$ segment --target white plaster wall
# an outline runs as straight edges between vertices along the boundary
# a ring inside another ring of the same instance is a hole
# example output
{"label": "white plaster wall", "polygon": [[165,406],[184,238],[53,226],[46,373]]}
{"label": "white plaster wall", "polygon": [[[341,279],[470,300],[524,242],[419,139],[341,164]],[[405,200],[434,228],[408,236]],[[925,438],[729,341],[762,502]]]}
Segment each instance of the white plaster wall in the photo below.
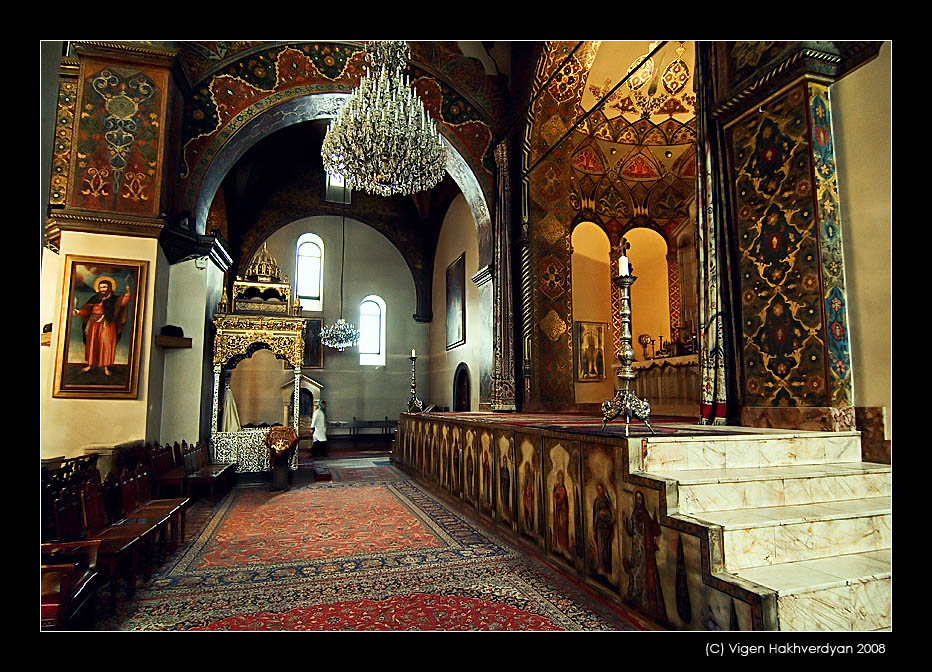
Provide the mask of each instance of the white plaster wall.
{"label": "white plaster wall", "polygon": [[892,245],[892,43],[885,42],[877,58],[847,76],[831,87],[830,94],[841,207],[855,406],[886,407],[888,438],[892,438]]}
{"label": "white plaster wall", "polygon": [[[359,303],[369,294],[380,295],[386,301],[386,366],[360,366],[358,347],[341,352],[325,347],[323,369],[304,369],[303,373],[322,384],[330,420],[399,418],[410,396],[410,352],[412,348],[426,353],[428,344],[428,326],[415,321],[416,297],[413,277],[400,252],[382,235],[370,227],[346,217],[346,262],[344,278],[343,318],[359,326]],[[295,245],[299,235],[310,231],[320,236],[324,243],[324,325],[333,324],[340,316],[341,217],[319,216],[296,221],[280,229],[267,240],[269,250],[293,285],[296,262]],[[428,379],[421,359],[418,374],[418,395],[423,401]],[[306,316],[317,316],[322,313],[302,313]]]}
{"label": "white plaster wall", "polygon": [[[425,404],[433,403],[453,409],[453,379],[457,367],[462,361],[469,368],[470,388],[470,409],[476,412],[479,408],[479,353],[480,339],[479,290],[471,279],[478,270],[478,240],[475,223],[464,196],[458,195],[452,203],[444,219],[435,254],[432,287],[433,320],[430,324],[429,381],[429,395],[420,395]],[[465,251],[466,343],[446,351],[446,268]]]}
{"label": "white plaster wall", "polygon": [[[72,232],[65,231],[61,234],[60,254],[45,252],[43,259],[40,315],[43,323],[53,322],[52,347],[40,346],[40,457],[73,457],[83,454],[83,446],[95,444],[115,444],[138,439],[155,439],[158,425],[151,426],[150,400],[153,413],[161,408],[161,364],[158,360],[153,367],[150,358],[160,359],[162,354],[153,351],[153,307],[156,303],[157,276],[164,273],[162,267],[167,265],[155,239]],[[138,395],[136,399],[52,399],[56,344],[59,328],[58,317],[60,309],[65,258],[67,254],[99,256],[124,259],[145,260],[149,262],[145,306],[143,314]],[[157,382],[149,381],[152,373],[157,374]]]}
{"label": "white plaster wall", "polygon": [[[182,327],[185,337],[192,339],[192,348],[164,349],[163,393],[161,415],[160,441],[180,441],[197,442],[201,435],[201,415],[202,399],[212,397],[212,369],[209,384],[205,384],[205,376],[201,375],[205,362],[205,348],[212,349],[212,343],[206,343],[205,325],[207,314],[205,307],[216,305],[222,274],[206,257],[182,262],[169,267],[168,294],[165,324]],[[164,325],[158,324],[156,333]]]}

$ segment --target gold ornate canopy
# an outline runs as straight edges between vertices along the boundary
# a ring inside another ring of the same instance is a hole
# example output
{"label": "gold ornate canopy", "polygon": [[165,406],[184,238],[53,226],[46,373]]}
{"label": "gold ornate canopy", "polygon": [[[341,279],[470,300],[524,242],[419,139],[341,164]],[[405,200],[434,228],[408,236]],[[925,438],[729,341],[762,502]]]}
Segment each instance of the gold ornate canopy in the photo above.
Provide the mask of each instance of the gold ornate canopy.
{"label": "gold ornate canopy", "polygon": [[259,344],[267,345],[273,353],[289,362],[296,369],[300,369],[303,361],[304,339],[303,340],[304,319],[300,317],[224,314],[215,314],[214,321],[216,332],[214,343],[213,364],[222,366],[238,355],[246,355]]}
{"label": "gold ornate canopy", "polygon": [[268,250],[265,242],[262,247],[256,254],[246,271],[245,277],[238,276],[233,284],[233,308],[235,312],[247,312],[272,315],[284,315],[297,314],[300,306],[296,300],[292,305],[291,288],[287,276],[283,276],[278,263]]}
{"label": "gold ornate canopy", "polygon": [[[233,286],[233,300],[231,305],[224,294],[217,307],[213,322],[216,330],[213,353],[214,375],[214,389],[212,431],[213,454],[220,461],[236,462],[240,471],[266,471],[270,466],[268,449],[264,442],[267,432],[263,429],[242,429],[237,432],[218,432],[219,392],[222,368],[238,358],[251,355],[255,350],[265,347],[290,364],[294,370],[293,407],[298,409],[300,375],[304,352],[304,318],[299,316],[299,304],[291,301],[291,288],[286,276],[282,281],[279,265],[264,244],[248,268],[245,280],[238,275]],[[286,427],[297,435],[299,414],[295,413],[292,427]],[[293,469],[298,468],[296,451],[289,466]]]}
{"label": "gold ornate canopy", "polygon": [[[303,360],[304,338],[304,319],[296,315],[292,315],[291,290],[287,277],[282,278],[279,265],[264,243],[247,269],[245,278],[238,276],[233,286],[232,312],[226,312],[229,308],[225,297],[221,300],[214,318],[215,331],[213,365],[225,365],[234,357],[248,354],[259,345],[266,345],[275,355],[287,360],[296,370],[301,367]],[[295,302],[294,307],[298,308],[299,304]]]}

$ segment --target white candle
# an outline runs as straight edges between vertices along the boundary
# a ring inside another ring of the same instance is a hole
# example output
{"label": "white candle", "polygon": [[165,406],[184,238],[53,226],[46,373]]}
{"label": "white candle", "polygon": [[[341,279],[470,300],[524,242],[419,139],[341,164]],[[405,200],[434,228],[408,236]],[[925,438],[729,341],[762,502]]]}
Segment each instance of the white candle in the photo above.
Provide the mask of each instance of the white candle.
{"label": "white candle", "polygon": [[415,349],[412,349],[411,353],[411,357],[416,357],[416,354]]}
{"label": "white candle", "polygon": [[620,276],[625,276],[629,275],[629,267],[628,260],[627,256],[623,255],[619,258],[618,267]]}

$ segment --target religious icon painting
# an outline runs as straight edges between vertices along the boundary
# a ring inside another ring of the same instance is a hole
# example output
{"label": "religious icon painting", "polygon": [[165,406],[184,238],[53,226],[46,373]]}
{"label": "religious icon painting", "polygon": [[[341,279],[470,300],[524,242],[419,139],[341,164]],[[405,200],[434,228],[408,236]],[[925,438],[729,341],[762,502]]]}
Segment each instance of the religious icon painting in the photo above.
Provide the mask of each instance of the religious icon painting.
{"label": "religious icon painting", "polygon": [[579,507],[578,488],[579,484],[578,445],[574,442],[567,442],[555,439],[546,439],[544,443],[544,467],[545,471],[544,494],[546,517],[545,529],[546,549],[551,555],[575,568],[579,555]]}
{"label": "religious icon painting", "polygon": [[467,502],[474,505],[478,504],[477,496],[478,458],[476,447],[477,441],[477,432],[471,428],[467,428],[464,432],[465,437],[464,446],[464,494]]}
{"label": "religious icon painting", "polygon": [[148,261],[66,255],[57,341],[53,398],[100,398],[131,399],[137,396],[148,265]]}
{"label": "religious icon painting", "polygon": [[443,489],[450,490],[450,462],[449,439],[449,425],[445,423],[440,426],[440,484]]}
{"label": "religious icon painting", "polygon": [[494,441],[496,461],[496,491],[493,499],[496,504],[496,519],[508,527],[514,528],[514,493],[516,487],[514,445],[514,435],[510,432],[496,432],[494,434]]}
{"label": "religious icon painting", "polygon": [[463,497],[463,461],[462,431],[460,427],[454,424],[450,424],[449,428],[451,461],[451,483],[450,490],[453,495],[457,497]]}
{"label": "religious icon painting", "polygon": [[619,546],[619,515],[615,482],[615,463],[613,446],[604,444],[583,444],[583,516],[586,533],[586,561],[589,577],[596,583],[614,593],[618,591],[621,560]]}
{"label": "religious icon painting", "polygon": [[446,351],[464,344],[466,340],[465,285],[465,252],[447,267],[446,272]]}
{"label": "religious icon painting", "polygon": [[517,434],[516,439],[516,454],[517,526],[520,534],[536,541],[539,540],[540,483],[540,462],[539,439],[529,435]]}
{"label": "religious icon painting", "polygon": [[493,513],[493,478],[494,460],[492,444],[492,434],[490,430],[484,428],[479,430],[479,511],[491,517]]}
{"label": "religious icon painting", "polygon": [[603,380],[606,376],[606,368],[611,364],[606,360],[605,347],[607,323],[584,322],[576,321],[576,327],[574,349],[576,380],[580,382],[594,382]]}
{"label": "religious icon painting", "polygon": [[317,369],[323,369],[323,347],[320,341],[320,334],[323,327],[323,317],[312,317],[305,319],[304,342],[304,359],[302,365],[304,368]]}
{"label": "religious icon painting", "polygon": [[622,570],[625,575],[625,586],[622,592],[623,600],[662,624],[668,622],[658,560],[658,550],[663,558],[661,539],[662,533],[659,511],[659,494],[653,490],[634,488],[632,492],[629,488],[624,491],[619,524],[622,531]]}

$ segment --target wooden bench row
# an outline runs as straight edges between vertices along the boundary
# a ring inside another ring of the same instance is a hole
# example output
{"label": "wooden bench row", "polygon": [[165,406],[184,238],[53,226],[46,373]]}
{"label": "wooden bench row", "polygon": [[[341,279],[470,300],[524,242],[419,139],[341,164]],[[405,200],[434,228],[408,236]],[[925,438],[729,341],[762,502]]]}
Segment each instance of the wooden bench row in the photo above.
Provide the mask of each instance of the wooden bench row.
{"label": "wooden bench row", "polygon": [[93,617],[97,587],[109,582],[111,610],[115,608],[118,580],[125,576],[127,597],[131,597],[135,591],[138,567],[142,562],[146,581],[151,576],[153,559],[160,561],[184,539],[185,515],[191,500],[187,497],[152,499],[149,473],[144,464],[139,464],[135,472],[125,469],[118,478],[112,472],[103,483],[97,470],[81,483],[63,489],[54,500],[56,540],[41,544],[41,566],[42,585],[41,624],[43,628],[74,627]]}
{"label": "wooden bench row", "polygon": [[201,442],[195,445],[183,441],[179,443],[161,445],[157,443],[145,446],[157,492],[161,496],[165,489],[176,491],[179,496],[189,497],[195,487],[208,486],[212,502],[216,502],[216,485],[219,484],[226,492],[235,485],[236,464],[217,464],[211,462],[209,444]]}

